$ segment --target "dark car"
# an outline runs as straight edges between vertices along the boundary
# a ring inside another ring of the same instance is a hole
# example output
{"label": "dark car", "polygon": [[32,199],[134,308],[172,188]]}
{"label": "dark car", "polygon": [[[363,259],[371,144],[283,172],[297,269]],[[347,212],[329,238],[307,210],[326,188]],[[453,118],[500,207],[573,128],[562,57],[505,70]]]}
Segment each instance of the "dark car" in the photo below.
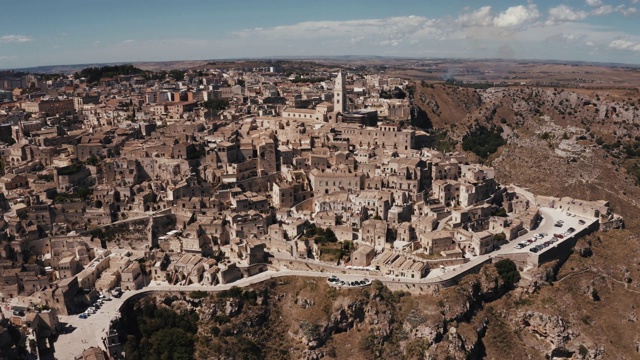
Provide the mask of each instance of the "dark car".
{"label": "dark car", "polygon": [[13,315],[18,316],[25,316],[25,312],[22,310],[14,310],[13,313]]}
{"label": "dark car", "polygon": [[532,247],[534,248],[530,248],[530,252],[536,253],[540,250],[538,250],[537,247]]}

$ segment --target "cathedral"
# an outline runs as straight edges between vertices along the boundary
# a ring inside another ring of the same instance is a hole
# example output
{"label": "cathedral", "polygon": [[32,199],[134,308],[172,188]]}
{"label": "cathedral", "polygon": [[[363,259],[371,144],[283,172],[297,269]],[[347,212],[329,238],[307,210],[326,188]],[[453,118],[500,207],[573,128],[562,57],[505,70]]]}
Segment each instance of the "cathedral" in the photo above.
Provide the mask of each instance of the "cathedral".
{"label": "cathedral", "polygon": [[327,115],[330,123],[350,123],[361,124],[367,126],[376,126],[378,121],[378,114],[377,110],[371,109],[362,109],[354,111],[349,111],[348,106],[345,76],[340,69],[334,82],[333,107],[333,112]]}

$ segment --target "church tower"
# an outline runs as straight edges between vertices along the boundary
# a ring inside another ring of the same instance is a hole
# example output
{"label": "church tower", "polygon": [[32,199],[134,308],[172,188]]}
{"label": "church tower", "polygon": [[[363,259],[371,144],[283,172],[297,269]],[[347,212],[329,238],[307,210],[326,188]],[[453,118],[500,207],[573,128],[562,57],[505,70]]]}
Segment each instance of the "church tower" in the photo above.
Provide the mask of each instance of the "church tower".
{"label": "church tower", "polygon": [[341,70],[340,70],[335,80],[334,87],[334,113],[345,113],[347,110],[346,96],[345,79],[343,74]]}

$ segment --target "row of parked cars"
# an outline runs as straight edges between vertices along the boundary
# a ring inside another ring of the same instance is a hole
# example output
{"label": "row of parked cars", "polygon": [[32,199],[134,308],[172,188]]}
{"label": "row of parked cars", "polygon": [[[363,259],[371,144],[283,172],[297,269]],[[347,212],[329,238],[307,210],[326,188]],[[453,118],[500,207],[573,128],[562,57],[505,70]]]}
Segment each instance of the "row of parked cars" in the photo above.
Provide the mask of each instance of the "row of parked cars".
{"label": "row of parked cars", "polygon": [[533,243],[537,242],[537,241],[542,239],[548,235],[547,233],[539,233],[541,234],[536,234],[531,238],[525,241],[523,241],[519,243],[514,247],[517,249],[521,249],[526,247]]}
{"label": "row of parked cars", "polygon": [[345,281],[341,280],[336,276],[332,276],[327,279],[327,280],[330,284],[342,286],[347,286],[356,287],[367,286],[371,284],[371,280],[370,280],[366,278],[362,280],[350,281]]}
{"label": "row of parked cars", "polygon": [[529,249],[530,252],[536,253],[547,247],[564,238],[569,236],[575,232],[576,230],[572,227],[571,227],[563,234],[558,234],[560,233],[555,234],[548,240],[538,245],[534,246]]}
{"label": "row of parked cars", "polygon": [[104,303],[106,301],[110,301],[111,299],[102,294],[100,294],[98,299],[84,312],[79,315],[79,318],[84,319],[88,318],[91,315],[95,314],[100,308]]}
{"label": "row of parked cars", "polygon": [[559,238],[555,236],[554,235],[551,239],[544,242],[535,246],[532,247],[528,250],[531,252],[536,253],[545,248],[551,245],[559,240]]}

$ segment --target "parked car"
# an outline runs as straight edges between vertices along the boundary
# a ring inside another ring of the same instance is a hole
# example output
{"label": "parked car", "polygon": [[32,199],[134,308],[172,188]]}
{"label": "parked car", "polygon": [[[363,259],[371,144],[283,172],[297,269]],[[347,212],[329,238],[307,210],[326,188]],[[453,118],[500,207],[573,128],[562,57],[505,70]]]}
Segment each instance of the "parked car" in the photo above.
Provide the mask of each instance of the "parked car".
{"label": "parked car", "polygon": [[81,313],[79,316],[80,319],[87,319],[88,315],[85,313]]}
{"label": "parked car", "polygon": [[571,227],[566,231],[571,234],[571,233],[575,232],[575,228]]}
{"label": "parked car", "polygon": [[539,250],[538,251],[537,247],[533,247],[532,249],[531,247],[529,251],[535,253],[537,253]]}
{"label": "parked car", "polygon": [[25,312],[22,310],[14,310],[13,313],[13,315],[18,316],[25,316]]}
{"label": "parked car", "polygon": [[122,296],[122,292],[121,288],[118,287],[114,289],[113,293],[113,297],[120,298]]}
{"label": "parked car", "polygon": [[581,225],[584,225],[585,223],[585,221],[581,219],[577,222]]}

